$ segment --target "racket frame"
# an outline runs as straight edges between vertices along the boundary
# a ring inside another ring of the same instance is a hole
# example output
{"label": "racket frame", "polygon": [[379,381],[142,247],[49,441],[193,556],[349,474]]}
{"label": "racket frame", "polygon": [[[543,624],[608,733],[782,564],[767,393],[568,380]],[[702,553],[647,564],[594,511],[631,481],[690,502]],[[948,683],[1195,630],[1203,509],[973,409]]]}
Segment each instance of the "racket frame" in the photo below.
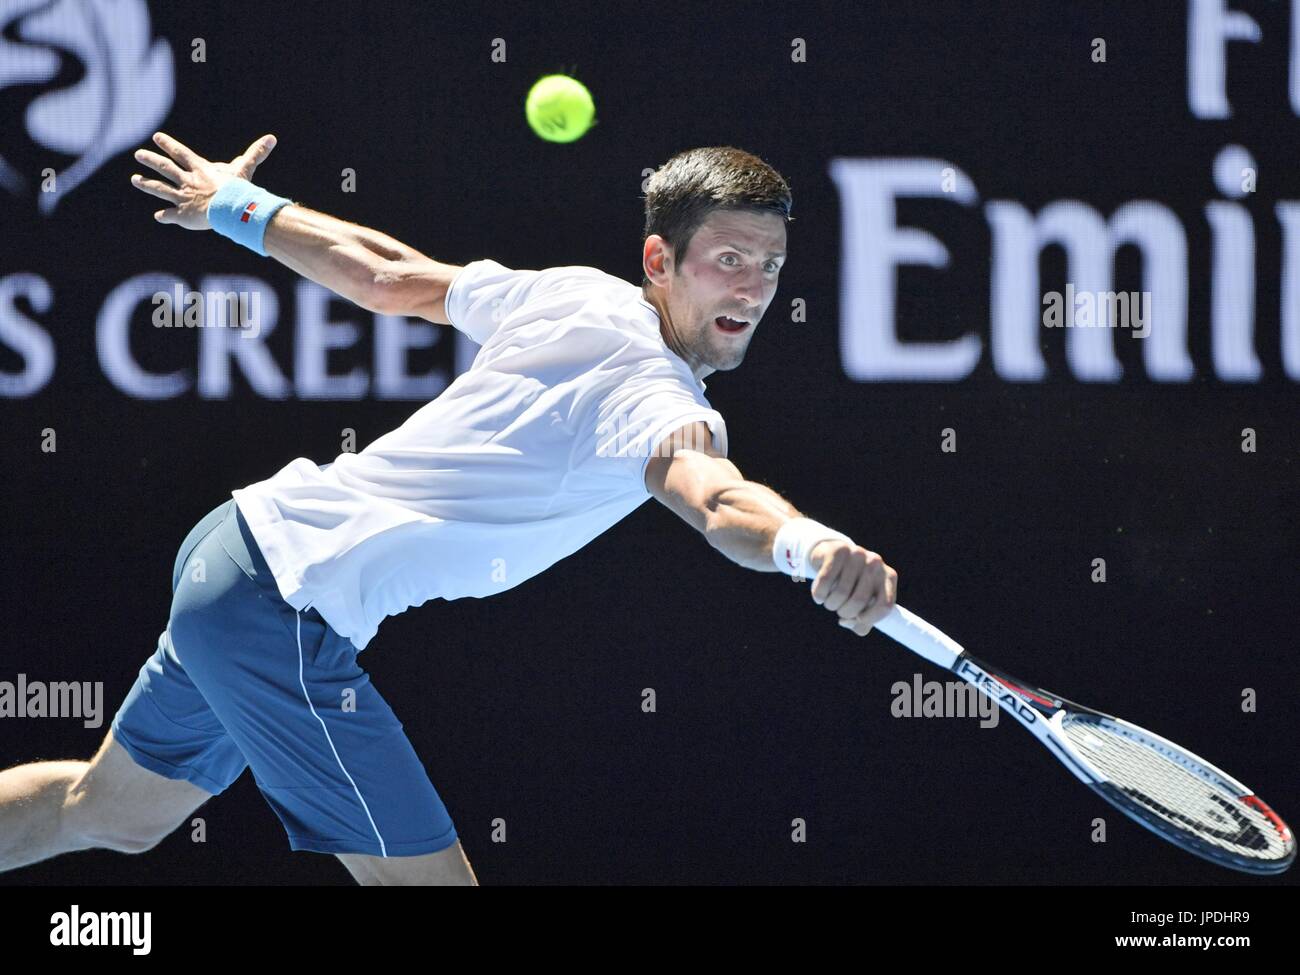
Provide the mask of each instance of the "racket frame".
{"label": "racket frame", "polygon": [[[1027,683],[975,657],[941,631],[899,605],[874,626],[924,658],[971,683],[1033,734],[1072,774],[1117,809],[1166,841],[1216,864],[1247,873],[1267,875],[1284,872],[1293,864],[1296,853],[1294,834],[1277,814],[1245,785],[1191,751],[1140,726]],[[1087,759],[1065,733],[1064,724],[1067,714],[1085,716],[1120,733],[1160,744],[1168,757],[1206,781],[1233,793],[1238,801],[1251,806],[1273,823],[1284,844],[1290,844],[1289,854],[1281,859],[1265,860],[1236,855],[1185,830],[1167,825],[1120,789]]]}

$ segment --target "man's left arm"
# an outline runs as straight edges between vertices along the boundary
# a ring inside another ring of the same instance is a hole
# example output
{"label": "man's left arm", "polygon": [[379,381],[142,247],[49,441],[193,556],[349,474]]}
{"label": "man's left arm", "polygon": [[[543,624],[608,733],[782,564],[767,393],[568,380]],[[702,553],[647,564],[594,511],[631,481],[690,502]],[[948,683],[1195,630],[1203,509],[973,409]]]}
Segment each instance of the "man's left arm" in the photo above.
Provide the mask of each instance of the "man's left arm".
{"label": "man's left arm", "polygon": [[[273,135],[264,136],[229,163],[210,161],[166,133],[157,132],[153,142],[168,155],[140,149],[134,157],[171,182],[134,175],[131,182],[141,191],[172,204],[154,214],[157,221],[199,231],[217,229],[245,244],[363,308],[376,313],[420,317],[435,323],[450,325],[446,310],[446,296],[461,267],[439,262],[383,232],[338,218],[272,195],[249,181],[277,144]],[[217,225],[211,219],[214,201],[220,202]]]}

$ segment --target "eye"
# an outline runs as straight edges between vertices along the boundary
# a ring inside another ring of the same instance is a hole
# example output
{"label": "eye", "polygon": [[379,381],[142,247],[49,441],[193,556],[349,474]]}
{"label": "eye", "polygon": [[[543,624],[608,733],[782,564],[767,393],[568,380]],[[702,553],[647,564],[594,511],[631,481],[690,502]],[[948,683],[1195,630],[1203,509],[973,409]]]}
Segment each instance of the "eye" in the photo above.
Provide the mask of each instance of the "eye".
{"label": "eye", "polygon": [[[729,253],[721,256],[725,263],[726,258],[734,258],[737,256]],[[727,266],[732,266],[731,264]]]}
{"label": "eye", "polygon": [[780,265],[775,261],[769,261],[767,265],[769,269],[769,273],[777,273],[780,269]]}

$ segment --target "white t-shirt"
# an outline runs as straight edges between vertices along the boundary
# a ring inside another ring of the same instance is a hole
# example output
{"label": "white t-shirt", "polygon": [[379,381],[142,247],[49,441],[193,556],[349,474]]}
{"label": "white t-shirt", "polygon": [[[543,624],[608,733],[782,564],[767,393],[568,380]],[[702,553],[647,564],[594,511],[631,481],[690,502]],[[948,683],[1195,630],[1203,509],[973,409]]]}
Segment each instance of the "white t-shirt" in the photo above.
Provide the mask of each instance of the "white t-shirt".
{"label": "white t-shirt", "polygon": [[492,260],[478,260],[458,271],[446,298],[447,318],[482,347],[470,368],[396,429],[356,453],[343,453],[324,467],[300,457],[269,478],[232,493],[272,571],[283,599],[299,610],[311,607],[362,651],[384,618],[435,598],[483,597],[512,588],[581,548],[651,498],[643,480],[646,463],[662,439],[692,420],[707,421],[719,451],[727,452],[725,422],[704,398],[705,385],[661,339],[658,314],[637,286],[588,266],[513,271]]}

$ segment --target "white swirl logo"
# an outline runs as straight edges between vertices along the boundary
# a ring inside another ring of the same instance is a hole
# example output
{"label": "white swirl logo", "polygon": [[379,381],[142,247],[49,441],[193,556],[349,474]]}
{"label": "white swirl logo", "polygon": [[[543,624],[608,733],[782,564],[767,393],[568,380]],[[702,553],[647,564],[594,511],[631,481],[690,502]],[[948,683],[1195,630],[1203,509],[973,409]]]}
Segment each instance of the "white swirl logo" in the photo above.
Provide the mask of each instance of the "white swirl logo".
{"label": "white swirl logo", "polygon": [[[0,90],[21,85],[45,85],[59,73],[65,57],[77,59],[85,74],[73,85],[41,93],[25,108],[25,128],[32,141],[47,150],[74,157],[76,161],[54,176],[54,189],[38,194],[40,212],[50,215],[63,197],[84,182],[114,155],[147,140],[165,118],[174,100],[175,84],[171,46],[166,40],[150,41],[149,11],[144,0],[0,0]],[[0,187],[19,196],[27,189],[27,179],[0,154]]]}

